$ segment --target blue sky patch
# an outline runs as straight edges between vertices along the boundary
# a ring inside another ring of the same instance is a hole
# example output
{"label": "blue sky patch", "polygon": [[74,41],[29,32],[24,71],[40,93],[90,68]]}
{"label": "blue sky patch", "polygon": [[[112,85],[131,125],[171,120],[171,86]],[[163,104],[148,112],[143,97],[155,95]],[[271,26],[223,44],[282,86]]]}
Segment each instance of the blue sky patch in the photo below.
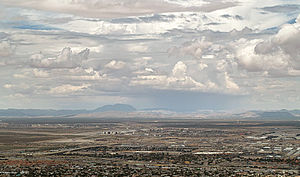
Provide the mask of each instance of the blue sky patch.
{"label": "blue sky patch", "polygon": [[23,24],[25,25],[14,26],[14,28],[21,29],[37,30],[58,30],[58,28],[55,28],[43,25],[35,25]]}

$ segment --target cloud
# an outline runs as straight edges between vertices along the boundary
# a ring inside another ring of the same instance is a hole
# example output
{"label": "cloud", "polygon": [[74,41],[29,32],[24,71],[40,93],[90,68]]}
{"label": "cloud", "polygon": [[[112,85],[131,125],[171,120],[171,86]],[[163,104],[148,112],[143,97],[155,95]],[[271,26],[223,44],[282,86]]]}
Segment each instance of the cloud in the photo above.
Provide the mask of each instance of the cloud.
{"label": "cloud", "polygon": [[11,83],[3,85],[3,88],[7,89],[9,92],[25,95],[32,95],[35,91],[36,93],[37,87],[34,85],[29,85],[28,83],[24,83],[22,82],[20,83],[16,83],[18,84]]}
{"label": "cloud", "polygon": [[159,70],[155,70],[155,72],[139,72],[137,76],[131,79],[130,86],[143,86],[149,88],[163,90],[171,90],[192,91],[196,91],[206,93],[217,93],[235,95],[242,95],[246,94],[244,89],[241,89],[238,83],[232,78],[232,74],[233,70],[236,65],[235,63],[231,63],[231,60],[223,60],[201,61],[202,62],[189,60],[187,62],[179,61],[173,66],[171,70],[168,74],[164,74]]}
{"label": "cloud", "polygon": [[151,72],[150,75],[139,75],[131,81],[131,85],[136,85],[134,86],[141,85],[146,85],[151,86],[157,89],[164,89],[185,90],[201,90],[205,88],[204,84],[200,83],[195,80],[190,76],[187,73],[187,66],[184,62],[180,61],[178,61],[174,66],[170,74],[168,75],[153,75]]}
{"label": "cloud", "polygon": [[205,38],[202,38],[200,41],[199,39],[184,43],[181,47],[174,47],[168,50],[169,54],[174,55],[184,56],[187,55],[192,56],[199,59],[202,58],[202,55],[204,51],[205,50],[212,46],[212,43],[205,40]]}
{"label": "cloud", "polygon": [[51,88],[49,93],[54,94],[72,94],[74,93],[83,91],[91,86],[90,84],[83,84],[78,86],[67,84],[59,86],[52,88]]}
{"label": "cloud", "polygon": [[[160,91],[166,94],[170,91],[182,93],[183,98],[188,92],[208,94],[225,94],[231,97],[242,95],[261,97],[268,94],[271,101],[272,94],[281,92],[285,96],[297,95],[299,86],[298,77],[288,78],[286,76],[300,76],[299,62],[299,29],[300,15],[296,21],[295,8],[290,6],[271,8],[276,13],[270,13],[268,8],[262,9],[266,5],[270,7],[288,3],[283,1],[269,4],[262,1],[241,2],[236,7],[215,11],[211,8],[218,9],[234,5],[231,0],[220,1],[204,0],[97,0],[29,0],[25,1],[11,0],[0,0],[0,32],[0,54],[1,76],[6,79],[1,83],[2,91],[0,97],[11,94],[23,93],[30,101],[30,105],[39,106],[39,102],[49,107],[48,102],[57,103],[62,95],[69,95],[68,101],[64,100],[60,106],[66,106],[71,109],[73,105],[91,107],[101,103],[106,104],[106,94],[115,97],[122,95],[135,104],[140,104],[135,97],[147,97],[148,105],[153,106],[148,92]],[[279,80],[275,77],[285,76],[279,79],[283,81],[282,88],[266,86],[273,80]],[[126,92],[132,92],[146,90],[134,97]],[[15,107],[4,99],[0,105]],[[39,30],[47,27],[60,30]],[[300,101],[284,103],[290,106]],[[294,85],[288,85],[286,81],[294,81]],[[264,89],[256,91],[257,85]],[[27,90],[22,83],[30,86]],[[166,99],[165,106],[171,101]],[[213,97],[217,103],[219,98]],[[292,24],[282,25],[287,22]],[[55,103],[51,105],[58,107]]]}
{"label": "cloud", "polygon": [[208,65],[204,63],[200,63],[199,65],[198,63],[198,66],[201,72],[202,69],[203,70],[208,67]]}
{"label": "cloud", "polygon": [[146,52],[148,51],[148,47],[143,44],[129,44],[127,45],[127,49],[129,52],[142,53]]}
{"label": "cloud", "polygon": [[229,77],[227,72],[225,72],[225,80],[226,88],[230,89],[231,90],[239,90],[239,86],[232,80],[233,79]]}
{"label": "cloud", "polygon": [[9,89],[13,87],[15,85],[10,84],[6,84],[2,86],[5,87],[3,88]]}
{"label": "cloud", "polygon": [[230,19],[243,20],[243,17],[239,15],[233,15],[225,14],[220,16],[223,18]]}
{"label": "cloud", "polygon": [[181,61],[178,61],[175,65],[172,71],[172,75],[175,77],[179,78],[183,78],[186,77],[186,72],[187,68],[186,64]]}
{"label": "cloud", "polygon": [[111,61],[105,65],[106,68],[118,70],[119,69],[123,69],[121,68],[125,67],[126,63],[121,61],[111,60],[113,61]]}
{"label": "cloud", "polygon": [[7,96],[6,97],[13,100],[27,97],[25,95],[20,93],[15,93],[17,94],[11,94]]}
{"label": "cloud", "polygon": [[272,52],[272,54],[267,53],[263,54],[259,54],[255,52],[255,47],[259,44],[261,40],[254,40],[248,41],[242,38],[239,42],[241,48],[237,50],[237,61],[240,67],[250,72],[266,72],[270,72],[276,75],[279,75],[287,72],[288,62],[286,58],[290,56],[287,55],[279,50]]}
{"label": "cloud", "polygon": [[2,0],[1,3],[8,5],[35,9],[48,11],[52,11],[56,12],[73,14],[79,16],[97,18],[111,18],[149,14],[168,12],[180,12],[193,10],[196,11],[202,10],[207,12],[230,7],[236,4],[232,2],[217,2],[195,3],[191,6],[187,6],[181,3],[170,3],[175,1],[157,0],[109,0],[111,1],[103,0],[39,0],[29,0],[25,1],[11,0]]}
{"label": "cloud", "polygon": [[45,71],[37,69],[38,68],[34,68],[33,71],[33,75],[38,78],[44,78],[49,76],[49,73]]}
{"label": "cloud", "polygon": [[196,80],[187,74],[187,68],[186,64],[181,61],[178,61],[175,65],[172,70],[172,75],[167,78],[167,82],[168,84],[171,88],[173,87],[179,89],[196,90],[200,90],[205,88],[204,84],[201,83],[196,81]]}
{"label": "cloud", "polygon": [[73,69],[68,70],[68,73],[70,73],[70,76],[65,77],[68,79],[81,81],[86,80],[86,81],[101,80],[105,79],[106,75],[104,74],[102,75],[98,72],[100,71],[95,71],[94,68],[91,67],[87,68],[78,67]]}
{"label": "cloud", "polygon": [[3,40],[5,41],[0,41],[0,57],[8,57],[14,54],[16,46],[12,45],[10,41]]}
{"label": "cloud", "polygon": [[293,70],[300,70],[300,32],[300,24],[297,19],[297,24],[287,24],[282,27],[277,34],[273,35],[269,39],[265,40],[252,40],[248,41],[244,39],[239,40],[236,45],[240,46],[237,51],[237,60],[241,68],[245,69],[250,72],[265,72],[270,75],[278,76],[287,75],[291,75],[291,73],[297,73]]}
{"label": "cloud", "polygon": [[64,48],[58,56],[54,58],[45,58],[42,53],[36,54],[31,56],[31,65],[32,67],[41,68],[74,68],[82,66],[84,62],[88,60],[89,53],[89,49],[82,50],[81,52],[77,53],[74,54],[71,49],[72,48],[67,47],[65,48]]}
{"label": "cloud", "polygon": [[145,68],[146,73],[147,72],[154,73],[154,70],[151,68]]}

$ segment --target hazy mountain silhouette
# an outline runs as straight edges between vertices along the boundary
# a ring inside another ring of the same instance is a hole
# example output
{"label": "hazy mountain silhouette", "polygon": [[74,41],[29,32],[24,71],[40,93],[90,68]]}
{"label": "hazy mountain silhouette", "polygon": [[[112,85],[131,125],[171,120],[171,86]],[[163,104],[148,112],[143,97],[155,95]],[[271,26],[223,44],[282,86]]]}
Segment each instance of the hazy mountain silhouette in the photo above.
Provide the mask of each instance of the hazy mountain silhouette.
{"label": "hazy mountain silhouette", "polygon": [[0,116],[5,117],[3,116],[12,117],[19,117],[17,116],[24,117],[28,117],[47,116],[68,116],[82,114],[90,113],[103,112],[115,112],[113,111],[120,112],[132,112],[137,110],[133,107],[133,106],[125,104],[116,104],[114,105],[106,105],[93,110],[63,110],[43,109],[0,109]]}
{"label": "hazy mountain silhouette", "polygon": [[116,104],[112,105],[106,105],[98,108],[90,112],[110,112],[114,111],[123,112],[131,112],[136,111],[136,107],[135,109],[133,106],[126,104]]}
{"label": "hazy mountain silhouette", "polygon": [[259,111],[261,110],[253,111],[248,111],[240,113],[232,113],[228,112],[226,113],[222,113],[215,111],[205,112],[207,113],[199,112],[185,112],[185,113],[166,110],[164,109],[150,109],[138,110],[132,106],[127,104],[115,104],[113,105],[105,105],[95,109],[91,110],[64,110],[42,109],[0,109],[0,116],[3,117],[59,117],[63,116],[72,117],[128,117],[139,117],[143,118],[152,117],[179,117],[193,117],[213,119],[237,119],[260,120],[300,120],[300,110],[285,110],[285,109],[274,111]]}

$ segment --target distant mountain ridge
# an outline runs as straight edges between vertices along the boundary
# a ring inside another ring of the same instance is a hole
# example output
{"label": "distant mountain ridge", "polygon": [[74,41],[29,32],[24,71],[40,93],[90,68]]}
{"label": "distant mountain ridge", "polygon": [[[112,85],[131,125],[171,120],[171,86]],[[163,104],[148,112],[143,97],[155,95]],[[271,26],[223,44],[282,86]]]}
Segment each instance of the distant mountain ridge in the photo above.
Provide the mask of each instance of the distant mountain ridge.
{"label": "distant mountain ridge", "polygon": [[80,114],[88,112],[87,110],[64,110],[40,109],[1,109],[0,112],[0,116],[9,116],[7,117],[16,116],[25,116],[29,117],[46,116],[58,116],[69,115],[73,115]]}
{"label": "distant mountain ridge", "polygon": [[186,113],[170,111],[170,110],[154,108],[152,109],[144,109],[138,110],[134,107],[130,105],[126,104],[116,104],[112,105],[105,105],[92,110],[64,110],[42,109],[0,109],[0,117],[62,117],[60,116],[69,117],[96,117],[100,118],[109,117],[113,118],[115,117],[120,118],[124,117],[157,118],[174,118],[178,117],[185,118],[193,118],[216,119],[251,120],[300,120],[300,110],[286,110],[286,109],[270,111],[246,111],[238,113],[231,112],[209,111],[202,111]]}
{"label": "distant mountain ridge", "polygon": [[136,107],[135,109],[133,106],[126,104],[116,104],[112,105],[106,105],[98,108],[92,111],[93,112],[109,112],[113,111],[126,112],[131,112],[136,111]]}
{"label": "distant mountain ridge", "polygon": [[300,115],[296,114],[295,115],[296,110],[290,110],[292,111],[286,110],[280,110],[276,111],[251,111],[245,112],[241,114],[235,114],[236,117],[239,117],[250,120],[300,120]]}
{"label": "distant mountain ridge", "polygon": [[44,109],[0,109],[0,116],[5,117],[3,116],[12,117],[20,116],[23,117],[28,117],[47,116],[70,116],[74,115],[91,113],[102,112],[130,112],[137,111],[135,110],[137,109],[130,105],[126,104],[116,104],[112,105],[105,105],[101,107],[97,108],[93,110],[64,110]]}

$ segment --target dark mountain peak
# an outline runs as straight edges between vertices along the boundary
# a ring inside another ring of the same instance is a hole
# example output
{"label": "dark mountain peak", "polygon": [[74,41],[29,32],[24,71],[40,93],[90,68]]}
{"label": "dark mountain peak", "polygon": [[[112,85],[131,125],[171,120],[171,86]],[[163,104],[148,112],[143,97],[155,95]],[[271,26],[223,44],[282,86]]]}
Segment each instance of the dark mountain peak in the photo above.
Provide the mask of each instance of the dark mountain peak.
{"label": "dark mountain peak", "polygon": [[135,109],[133,106],[126,104],[116,104],[112,105],[105,105],[94,110],[92,111],[95,112],[108,112],[112,111],[127,112],[131,112],[136,111],[136,107]]}

